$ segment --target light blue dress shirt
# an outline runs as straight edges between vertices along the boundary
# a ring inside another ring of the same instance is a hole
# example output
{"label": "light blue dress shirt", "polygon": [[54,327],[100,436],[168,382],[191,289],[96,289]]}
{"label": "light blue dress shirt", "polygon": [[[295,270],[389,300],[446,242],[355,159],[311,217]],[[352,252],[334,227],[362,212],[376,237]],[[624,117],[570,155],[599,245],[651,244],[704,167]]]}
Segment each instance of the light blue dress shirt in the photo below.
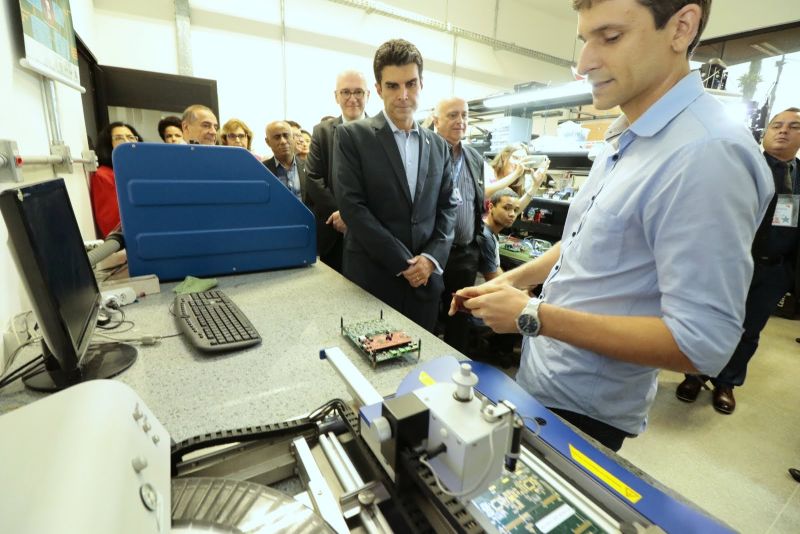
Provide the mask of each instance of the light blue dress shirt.
{"label": "light blue dress shirt", "polygon": [[296,162],[296,158],[293,158],[291,167],[287,168],[275,157],[276,167],[276,176],[298,199],[302,201],[301,194],[301,187]]}
{"label": "light blue dress shirt", "polygon": [[[586,183],[571,203],[561,242],[561,255],[543,285],[543,301],[567,309],[607,315],[661,317],[681,350],[701,373],[715,376],[725,366],[741,336],[747,290],[752,274],[751,245],[774,188],[770,171],[749,130],[731,119],[718,101],[704,92],[698,72],[689,73],[630,126],[623,115],[609,128],[607,146],[596,159]],[[632,434],[642,432],[657,389],[657,369],[616,360],[545,337],[524,338],[522,361],[517,381],[544,405],[584,414]]]}
{"label": "light blue dress shirt", "polygon": [[[419,164],[421,135],[417,124],[414,120],[411,130],[407,132],[397,127],[383,109],[382,112],[393,133],[393,136],[399,151],[405,170],[406,178],[411,195],[412,201],[415,197]],[[442,274],[443,270],[436,259],[427,253],[420,254],[429,259],[434,265],[436,274]]]}

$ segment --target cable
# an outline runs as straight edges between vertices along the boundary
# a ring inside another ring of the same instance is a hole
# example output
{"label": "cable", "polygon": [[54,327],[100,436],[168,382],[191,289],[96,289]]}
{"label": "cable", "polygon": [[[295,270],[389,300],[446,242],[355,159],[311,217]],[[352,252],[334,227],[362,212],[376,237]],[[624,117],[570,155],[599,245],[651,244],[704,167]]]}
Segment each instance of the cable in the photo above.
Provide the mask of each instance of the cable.
{"label": "cable", "polygon": [[[182,336],[184,334],[180,332],[179,333],[157,336],[144,335],[137,338],[119,338],[100,333],[95,333],[95,337],[100,337],[107,340],[125,343],[139,343],[145,346],[155,345],[160,340],[169,338]],[[94,345],[99,345],[105,343],[91,343]]]}
{"label": "cable", "polygon": [[[23,348],[37,341],[41,340],[41,337],[33,337],[19,344],[16,349],[12,352],[3,370],[3,374],[10,369],[16,357],[20,352]],[[0,380],[2,380],[1,376]]]}
{"label": "cable", "polygon": [[[6,375],[0,377],[0,388],[3,388],[21,377],[33,369],[35,366],[44,362],[44,358],[41,354],[17,368]],[[12,352],[6,370],[10,367],[16,357],[21,351],[25,347],[33,343],[41,340],[43,338],[39,337],[28,340],[20,345]]]}
{"label": "cable", "polygon": [[119,272],[124,268],[127,267],[127,261],[126,261],[112,269],[108,275],[100,281],[102,283],[107,281],[113,276]]}
{"label": "cable", "polygon": [[534,431],[530,431],[532,432],[534,436],[538,436],[540,434],[541,430],[541,426],[539,422],[536,419],[529,416],[523,416],[519,416],[524,420],[528,420],[536,424],[536,430]]}
{"label": "cable", "polygon": [[494,456],[494,431],[492,431],[489,437],[489,458],[482,476],[473,488],[459,492],[452,492],[444,488],[441,483],[440,479],[428,461],[427,457],[427,453],[422,455],[419,459],[420,462],[430,470],[434,478],[436,484],[439,490],[446,495],[453,497],[462,497],[472,493],[479,489],[483,485],[491,470],[492,466],[492,460]]}

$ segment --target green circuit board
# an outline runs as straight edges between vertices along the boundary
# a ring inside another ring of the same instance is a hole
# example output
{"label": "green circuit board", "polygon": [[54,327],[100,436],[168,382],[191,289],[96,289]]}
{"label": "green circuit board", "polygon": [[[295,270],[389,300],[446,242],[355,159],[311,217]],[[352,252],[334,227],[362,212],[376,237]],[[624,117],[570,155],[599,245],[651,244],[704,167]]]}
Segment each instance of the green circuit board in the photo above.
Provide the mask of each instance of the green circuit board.
{"label": "green circuit board", "polygon": [[342,333],[361,353],[367,357],[373,366],[383,362],[403,357],[416,353],[419,360],[421,342],[412,340],[406,333],[401,331],[382,319],[359,322],[345,325],[343,321],[341,327]]}
{"label": "green circuit board", "polygon": [[472,502],[500,533],[579,534],[600,533],[607,532],[600,528],[574,504],[570,502],[546,481],[541,478],[521,461],[514,473],[505,472],[500,479]]}

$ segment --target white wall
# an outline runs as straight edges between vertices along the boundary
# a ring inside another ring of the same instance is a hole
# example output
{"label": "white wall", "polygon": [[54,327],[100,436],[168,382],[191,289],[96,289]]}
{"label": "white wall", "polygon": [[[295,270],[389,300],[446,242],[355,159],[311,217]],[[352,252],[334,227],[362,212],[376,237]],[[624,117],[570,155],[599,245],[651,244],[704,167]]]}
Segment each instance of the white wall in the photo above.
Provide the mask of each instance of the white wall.
{"label": "white wall", "polygon": [[[462,39],[457,40],[455,76],[453,80],[453,36],[325,0],[297,0],[285,1],[287,81],[284,93],[279,0],[245,1],[191,0],[191,42],[194,76],[217,80],[221,123],[233,117],[243,119],[255,133],[254,151],[267,155],[263,132],[268,121],[285,118],[296,120],[310,131],[323,115],[339,114],[333,96],[336,73],[348,67],[363,70],[372,84],[371,62],[376,47],[389,38],[402,37],[414,42],[424,55],[424,86],[419,109],[432,108],[440,98],[455,93],[469,99],[507,90],[517,83],[528,81],[564,81],[571,78],[567,69]],[[101,64],[177,74],[175,31],[171,13],[153,0],[142,0],[135,3],[112,0],[95,0],[95,40],[90,46]],[[501,0],[498,38],[568,59],[573,55],[574,22],[547,15],[539,16],[535,32],[528,20],[538,19],[520,0]],[[433,0],[397,1],[387,3],[490,36],[494,29],[494,3],[483,0]],[[374,88],[366,111],[372,115],[383,108]],[[147,139],[155,138],[155,132],[141,132]],[[150,5],[153,16],[145,16]]]}
{"label": "white wall", "polygon": [[[22,53],[17,47],[15,37],[20,32],[17,12],[9,7],[13,2],[1,2],[0,7],[0,69],[4,74],[0,79],[0,100],[3,104],[0,119],[0,139],[16,140],[21,155],[49,155],[50,140],[43,101],[40,76],[20,67],[18,61]],[[11,318],[15,315],[30,308],[28,300],[7,247],[7,232],[4,224],[0,224],[0,333],[5,332]],[[70,146],[72,154],[77,157],[87,148],[85,127],[80,93],[56,83],[59,114],[63,140]],[[88,195],[87,178],[81,165],[76,165],[73,174],[59,174],[65,181],[84,239],[94,239],[94,232]],[[92,36],[93,28],[93,8],[90,0],[71,0],[75,28],[82,35]],[[39,166],[35,167],[23,167],[23,176],[26,183],[46,180],[55,177],[51,167]],[[1,182],[0,190],[9,189],[17,184]],[[0,369],[5,360],[0,341]]]}

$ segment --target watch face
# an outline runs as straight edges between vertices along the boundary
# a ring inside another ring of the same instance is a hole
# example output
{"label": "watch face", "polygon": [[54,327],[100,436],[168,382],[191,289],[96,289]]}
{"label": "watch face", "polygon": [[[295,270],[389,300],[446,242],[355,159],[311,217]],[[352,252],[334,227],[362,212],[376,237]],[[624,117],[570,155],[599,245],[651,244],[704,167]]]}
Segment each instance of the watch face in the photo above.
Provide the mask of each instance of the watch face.
{"label": "watch face", "polygon": [[539,323],[537,319],[533,315],[524,313],[519,316],[518,324],[520,331],[528,335],[534,335],[538,331]]}

